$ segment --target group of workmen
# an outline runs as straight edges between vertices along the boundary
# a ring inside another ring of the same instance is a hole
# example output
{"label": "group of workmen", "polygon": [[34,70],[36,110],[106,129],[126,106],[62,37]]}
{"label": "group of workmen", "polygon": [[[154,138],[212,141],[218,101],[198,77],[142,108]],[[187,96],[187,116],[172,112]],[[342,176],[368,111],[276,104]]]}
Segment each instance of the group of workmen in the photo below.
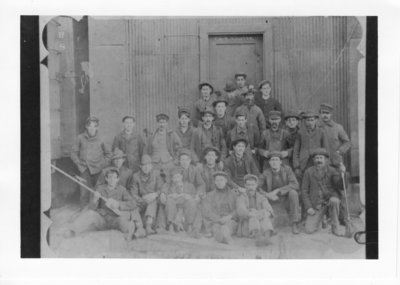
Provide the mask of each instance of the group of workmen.
{"label": "group of workmen", "polygon": [[80,181],[90,188],[95,189],[94,195],[82,186],[80,190],[81,214],[72,221],[65,234],[69,237],[90,230],[118,229],[123,232],[127,240],[154,234],[185,232],[192,238],[209,237],[223,243],[231,243],[232,236],[254,238],[258,245],[268,244],[276,231],[274,227],[275,209],[279,207],[287,212],[292,234],[311,233],[330,224],[332,234],[340,236],[339,225],[343,222],[339,215],[346,216],[343,204],[346,169],[341,159],[351,147],[350,139],[341,125],[332,120],[333,105],[322,103],[318,113],[313,111],[283,112],[281,105],[271,94],[271,82],[265,80],[259,83],[258,90],[246,84],[246,73],[236,73],[234,83],[227,83],[223,94],[216,92],[210,82],[199,83],[200,98],[191,108],[178,107],[179,126],[174,130],[168,128],[170,117],[163,113],[156,115],[157,127],[154,133],[145,135],[135,127],[136,118],[130,114],[122,118],[123,130],[115,136],[111,150],[98,135],[99,120],[92,116],[87,119],[85,132],[78,136],[70,157],[78,168]]}

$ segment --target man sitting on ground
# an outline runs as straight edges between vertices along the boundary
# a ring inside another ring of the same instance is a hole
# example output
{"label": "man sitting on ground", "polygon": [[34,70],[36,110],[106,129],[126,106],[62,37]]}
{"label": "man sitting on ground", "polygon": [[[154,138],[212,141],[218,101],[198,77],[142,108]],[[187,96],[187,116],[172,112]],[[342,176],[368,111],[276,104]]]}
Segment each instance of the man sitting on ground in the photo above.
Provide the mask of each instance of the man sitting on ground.
{"label": "man sitting on ground", "polygon": [[73,221],[69,229],[65,234],[67,238],[83,232],[95,230],[117,229],[124,233],[126,240],[130,240],[135,237],[139,238],[145,236],[145,233],[140,215],[138,206],[131,196],[124,187],[118,184],[119,178],[119,170],[111,166],[105,173],[106,184],[98,185],[90,202],[89,209],[85,210],[79,215],[77,219]]}

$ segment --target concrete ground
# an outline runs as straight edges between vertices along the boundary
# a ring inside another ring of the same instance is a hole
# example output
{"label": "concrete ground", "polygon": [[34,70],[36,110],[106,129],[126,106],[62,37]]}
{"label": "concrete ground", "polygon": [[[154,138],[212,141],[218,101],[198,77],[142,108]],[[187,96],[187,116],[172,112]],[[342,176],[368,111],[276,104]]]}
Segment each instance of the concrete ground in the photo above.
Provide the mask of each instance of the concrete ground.
{"label": "concrete ground", "polygon": [[[331,234],[329,226],[312,235],[305,234],[302,228],[300,235],[293,235],[289,227],[277,228],[277,235],[273,236],[269,246],[261,247],[256,247],[254,239],[240,238],[234,238],[232,244],[227,245],[218,243],[212,238],[205,238],[195,239],[188,237],[185,233],[152,235],[145,238],[131,241],[125,241],[122,233],[116,230],[111,230],[95,232],[88,232],[72,238],[65,238],[61,235],[67,227],[68,223],[74,219],[79,212],[78,206],[68,205],[60,208],[51,210],[50,215],[53,222],[51,226],[49,236],[50,246],[56,257],[73,258],[79,257],[86,258],[189,258],[254,259],[336,259],[360,259],[365,258],[365,246],[357,244],[352,238],[338,237]],[[363,216],[352,220],[358,231],[364,228]],[[344,227],[340,229],[344,232]]]}

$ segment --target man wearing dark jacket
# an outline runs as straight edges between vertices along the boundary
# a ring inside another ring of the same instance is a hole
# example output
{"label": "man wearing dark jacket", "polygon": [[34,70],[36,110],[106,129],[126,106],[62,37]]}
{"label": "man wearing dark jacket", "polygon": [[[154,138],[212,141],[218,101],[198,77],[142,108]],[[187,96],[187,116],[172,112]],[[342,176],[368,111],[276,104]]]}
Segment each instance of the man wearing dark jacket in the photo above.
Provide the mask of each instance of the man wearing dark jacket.
{"label": "man wearing dark jacket", "polygon": [[[305,225],[306,231],[308,233],[312,233],[318,230],[324,216],[328,211],[332,233],[339,236],[339,215],[343,186],[340,174],[337,170],[327,164],[327,161],[329,157],[329,152],[323,148],[314,149],[312,156],[314,161],[314,165],[307,169],[304,175],[301,188],[302,190],[302,195],[303,205],[307,214]],[[345,168],[342,163],[339,168],[340,172],[345,172]]]}
{"label": "man wearing dark jacket", "polygon": [[[267,80],[264,80],[259,83],[259,89],[261,94],[256,94],[255,100],[255,104],[262,110],[265,118],[268,118],[269,116],[270,111],[277,111],[282,112],[282,107],[279,101],[271,96],[271,82]],[[266,124],[268,129],[270,126],[270,124],[267,120]]]}
{"label": "man wearing dark jacket", "polygon": [[298,136],[294,146],[293,157],[293,165],[297,179],[301,181],[304,171],[309,167],[313,165],[313,162],[311,157],[311,153],[315,150],[319,148],[325,148],[329,153],[329,143],[328,138],[324,130],[317,127],[318,114],[312,111],[306,111],[303,115],[305,122],[306,126],[304,130],[301,129]]}
{"label": "man wearing dark jacket", "polygon": [[225,161],[224,166],[224,170],[228,173],[232,183],[236,186],[238,186],[234,188],[244,188],[244,177],[248,174],[259,175],[259,170],[254,160],[251,156],[245,155],[245,150],[248,143],[246,139],[242,138],[239,138],[232,142],[233,148],[233,152]]}
{"label": "man wearing dark jacket", "polygon": [[273,207],[283,206],[287,210],[292,227],[293,234],[299,234],[298,223],[301,220],[299,204],[299,184],[292,170],[289,166],[282,164],[281,156],[281,152],[272,152],[268,155],[270,167],[265,169],[260,178],[260,183],[261,187],[264,191],[264,195],[270,200]]}

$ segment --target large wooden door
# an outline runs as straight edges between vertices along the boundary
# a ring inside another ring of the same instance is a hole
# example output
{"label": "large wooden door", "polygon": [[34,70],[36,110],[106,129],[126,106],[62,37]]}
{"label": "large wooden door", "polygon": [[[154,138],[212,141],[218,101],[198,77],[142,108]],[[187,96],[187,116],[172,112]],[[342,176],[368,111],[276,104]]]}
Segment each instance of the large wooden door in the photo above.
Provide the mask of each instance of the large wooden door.
{"label": "large wooden door", "polygon": [[222,89],[228,81],[234,81],[234,74],[237,72],[244,72],[248,75],[247,82],[256,86],[263,78],[263,35],[216,35],[209,37],[209,68],[210,80],[217,90],[222,90]]}

